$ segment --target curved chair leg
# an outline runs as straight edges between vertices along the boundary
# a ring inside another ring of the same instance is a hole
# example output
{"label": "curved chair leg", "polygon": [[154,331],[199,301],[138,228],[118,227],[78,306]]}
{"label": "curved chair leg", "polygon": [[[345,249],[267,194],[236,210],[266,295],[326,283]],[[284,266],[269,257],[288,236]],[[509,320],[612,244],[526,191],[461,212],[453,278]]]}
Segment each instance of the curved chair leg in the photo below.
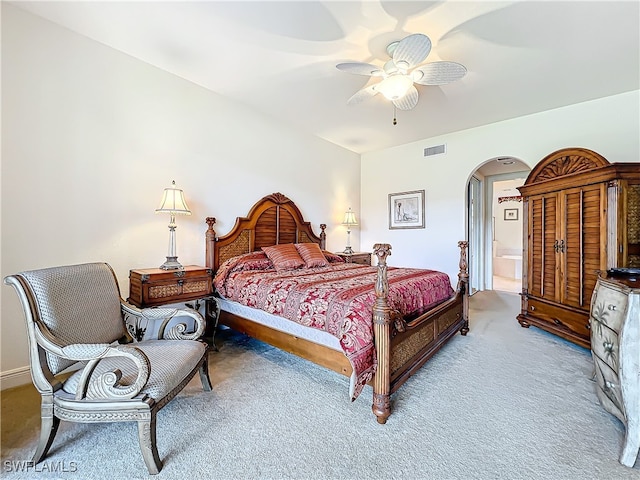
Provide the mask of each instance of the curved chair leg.
{"label": "curved chair leg", "polygon": [[139,441],[143,457],[148,470],[149,474],[154,475],[159,473],[162,468],[162,464],[157,450],[156,439],[156,415],[152,412],[150,418],[138,421],[138,429]]}
{"label": "curved chair leg", "polygon": [[206,356],[199,370],[200,378],[203,386],[203,390],[208,392],[212,391],[212,387],[208,371],[208,361]]}
{"label": "curved chair leg", "polygon": [[32,458],[32,461],[37,464],[45,457],[56,435],[60,423],[60,419],[56,417],[53,412],[53,404],[44,398],[43,397],[41,407],[41,427],[40,438],[35,452]]}

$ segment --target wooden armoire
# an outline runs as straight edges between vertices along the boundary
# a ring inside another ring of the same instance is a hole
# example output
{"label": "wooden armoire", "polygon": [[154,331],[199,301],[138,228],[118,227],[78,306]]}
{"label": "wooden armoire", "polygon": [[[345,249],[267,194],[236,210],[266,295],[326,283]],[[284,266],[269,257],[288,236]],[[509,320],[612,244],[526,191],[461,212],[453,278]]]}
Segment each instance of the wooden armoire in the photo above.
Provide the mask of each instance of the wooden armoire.
{"label": "wooden armoire", "polygon": [[523,198],[523,283],[521,312],[517,318],[522,327],[533,325],[558,335],[583,347],[590,348],[589,314],[590,302],[599,272],[622,267],[640,267],[640,163],[610,163],[598,153],[582,148],[567,148],[552,153],[543,159],[534,167],[520,191]]}

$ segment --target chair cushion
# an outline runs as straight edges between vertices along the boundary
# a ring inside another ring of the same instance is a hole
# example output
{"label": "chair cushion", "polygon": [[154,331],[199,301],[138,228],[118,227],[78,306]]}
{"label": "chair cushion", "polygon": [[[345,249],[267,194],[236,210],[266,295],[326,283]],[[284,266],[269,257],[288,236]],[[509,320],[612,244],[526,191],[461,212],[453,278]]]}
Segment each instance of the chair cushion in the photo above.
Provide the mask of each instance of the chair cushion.
{"label": "chair cushion", "polygon": [[[157,401],[161,400],[190,374],[201,359],[206,348],[204,343],[191,340],[151,340],[130,344],[140,349],[148,357],[150,365],[150,377],[140,393],[145,394]],[[122,374],[121,383],[128,385],[134,382],[138,371],[132,361],[124,357],[110,357],[100,361],[93,373],[93,377],[117,369],[121,370]],[[80,369],[67,379],[63,386],[65,392],[75,395],[82,372]]]}

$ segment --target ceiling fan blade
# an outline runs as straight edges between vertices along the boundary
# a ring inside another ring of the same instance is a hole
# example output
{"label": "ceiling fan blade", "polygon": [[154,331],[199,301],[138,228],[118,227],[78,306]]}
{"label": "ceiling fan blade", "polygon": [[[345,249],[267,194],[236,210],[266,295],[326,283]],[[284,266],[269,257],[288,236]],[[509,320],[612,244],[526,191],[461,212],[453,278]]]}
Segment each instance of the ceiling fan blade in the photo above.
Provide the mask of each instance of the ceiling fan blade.
{"label": "ceiling fan blade", "polygon": [[444,85],[460,79],[466,75],[467,69],[459,63],[447,61],[439,61],[426,64],[417,68],[411,72],[411,76],[414,82],[423,85]]}
{"label": "ceiling fan blade", "polygon": [[354,94],[347,102],[348,105],[356,105],[376,95],[379,92],[375,89],[376,85],[375,84],[368,87],[363,88]]}
{"label": "ceiling fan blade", "polygon": [[407,93],[401,98],[393,101],[394,105],[401,110],[410,110],[414,108],[418,103],[419,95],[417,90],[415,86],[411,86]]}
{"label": "ceiling fan blade", "polygon": [[413,67],[426,59],[431,49],[431,41],[426,35],[417,33],[407,36],[396,45],[393,51],[392,57],[395,64],[400,68],[408,69]]}
{"label": "ceiling fan blade", "polygon": [[348,63],[340,63],[335,67],[345,72],[354,74],[370,76],[384,76],[384,71],[379,67],[371,64],[360,62],[352,62]]}

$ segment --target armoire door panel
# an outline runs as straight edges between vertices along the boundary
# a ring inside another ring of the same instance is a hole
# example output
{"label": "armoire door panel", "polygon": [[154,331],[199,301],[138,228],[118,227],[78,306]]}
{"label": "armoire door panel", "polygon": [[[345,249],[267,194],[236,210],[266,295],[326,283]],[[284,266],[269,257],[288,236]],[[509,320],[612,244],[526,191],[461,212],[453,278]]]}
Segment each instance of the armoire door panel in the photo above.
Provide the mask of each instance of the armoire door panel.
{"label": "armoire door panel", "polygon": [[544,235],[545,239],[544,248],[544,271],[543,280],[544,290],[542,298],[553,300],[557,298],[558,294],[558,289],[561,284],[561,271],[558,264],[558,259],[562,247],[559,241],[557,199],[557,195],[548,195],[544,197],[545,208],[544,213],[545,230]]}
{"label": "armoire door panel", "polygon": [[590,298],[596,282],[598,271],[602,268],[607,254],[603,249],[602,232],[606,230],[604,206],[603,200],[606,194],[603,183],[567,190],[561,193],[563,214],[562,234],[566,247],[562,264],[564,272],[564,283],[560,300],[564,304],[588,310],[590,303]]}
{"label": "armoire door panel", "polygon": [[557,267],[557,236],[555,232],[557,224],[556,199],[555,195],[532,197],[529,202],[530,235],[529,242],[529,291],[536,296],[547,299],[555,299],[556,293],[558,272]]}
{"label": "armoire door panel", "polygon": [[529,218],[530,224],[529,228],[528,249],[528,257],[527,261],[529,266],[528,289],[529,293],[536,296],[542,296],[543,257],[543,247],[544,223],[543,216],[544,206],[543,208],[544,201],[542,197],[532,197],[529,201]]}

